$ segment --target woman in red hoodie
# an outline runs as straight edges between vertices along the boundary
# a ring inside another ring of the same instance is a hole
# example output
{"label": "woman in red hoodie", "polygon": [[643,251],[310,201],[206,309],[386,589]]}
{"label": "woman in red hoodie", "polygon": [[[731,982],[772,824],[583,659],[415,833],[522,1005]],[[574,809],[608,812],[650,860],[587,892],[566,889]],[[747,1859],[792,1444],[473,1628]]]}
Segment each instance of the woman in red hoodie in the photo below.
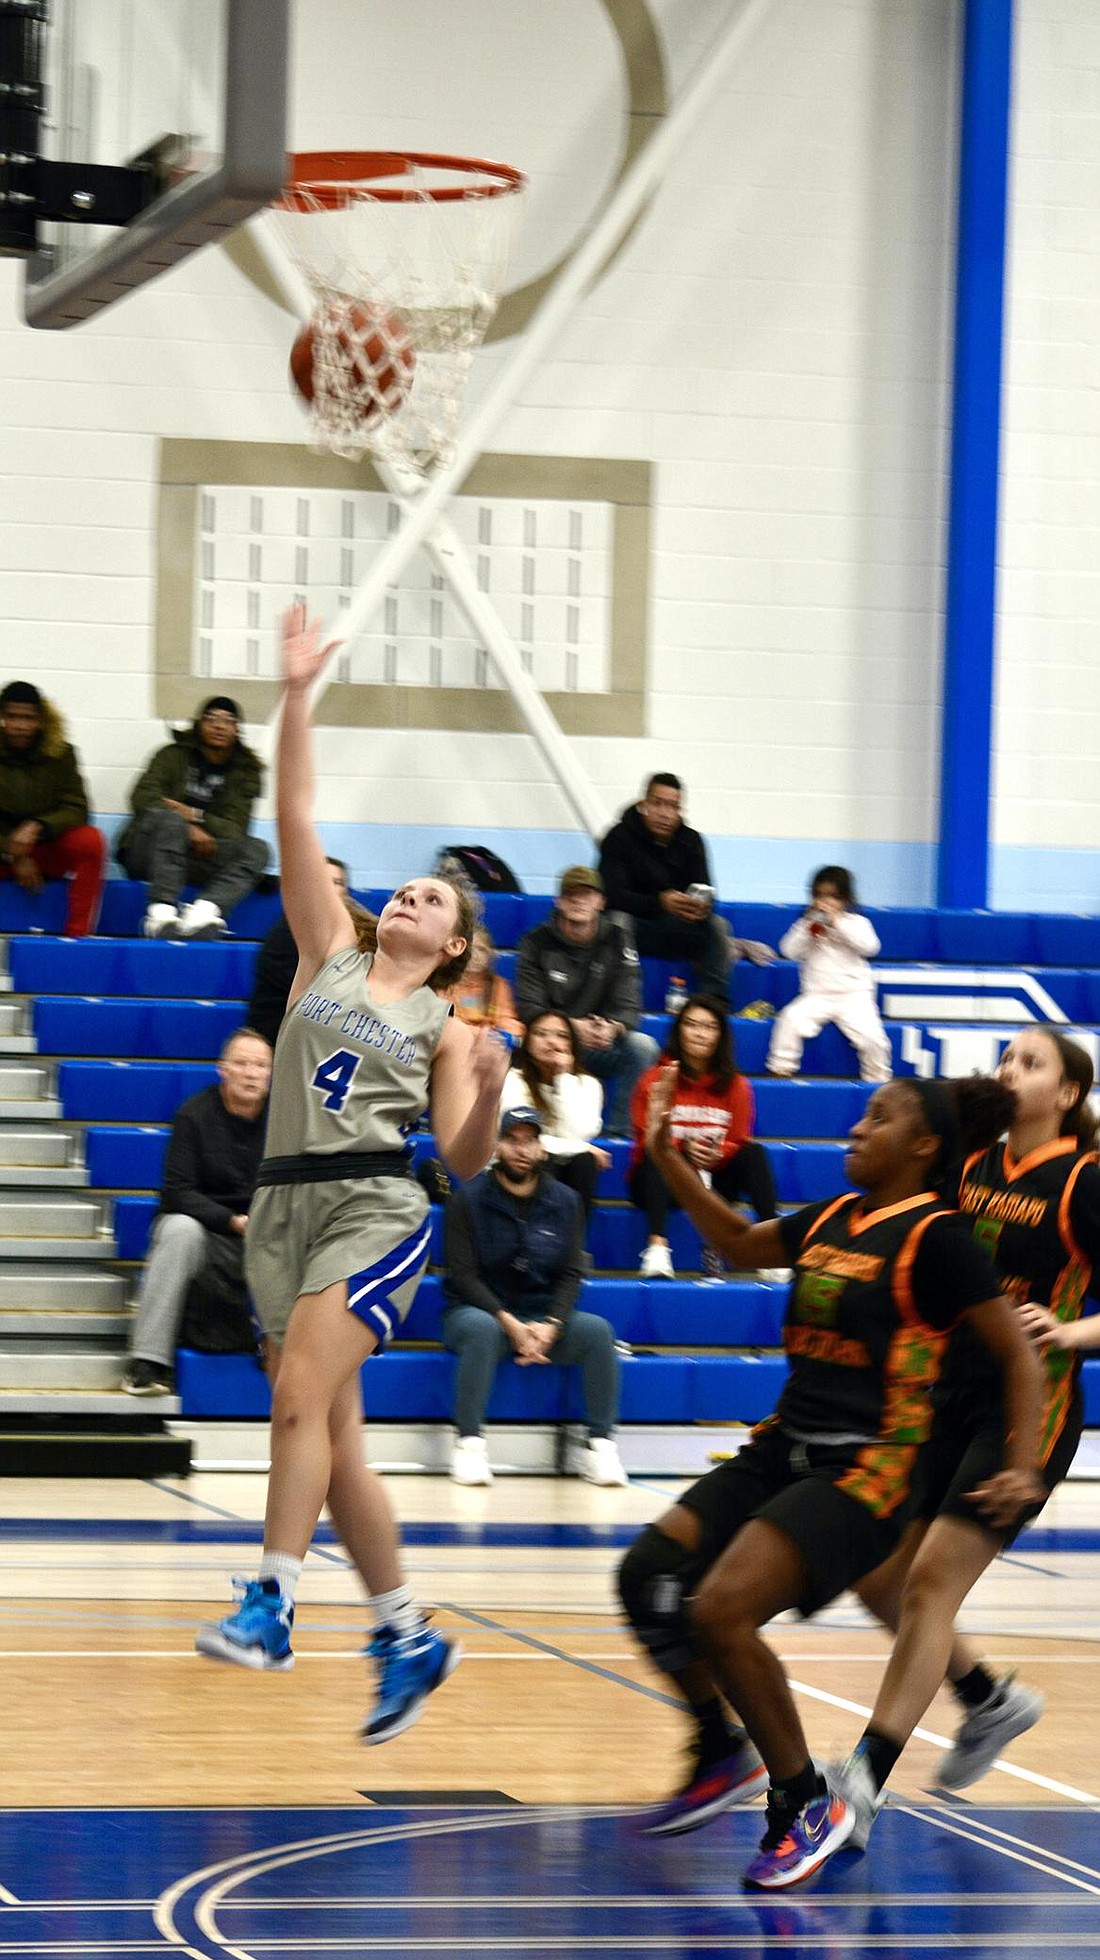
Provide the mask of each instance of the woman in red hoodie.
{"label": "woman in red hoodie", "polygon": [[[662,1060],[641,1077],[631,1099],[633,1145],[626,1178],[632,1203],[647,1214],[648,1238],[641,1259],[642,1278],[674,1278],[667,1229],[668,1210],[678,1208],[644,1147],[651,1091],[670,1060],[678,1063],[678,1080],[671,1111],[671,1131],[676,1146],[719,1195],[730,1202],[744,1195],[761,1220],[776,1217],[776,1195],[768,1156],[763,1146],[752,1139],[755,1111],[751,1086],[737,1068],[731,1032],[724,1004],[714,997],[698,993],[688,1000],[673,1019]],[[717,1278],[722,1266],[711,1248],[703,1247],[703,1273]],[[785,1281],[790,1273],[778,1269],[762,1277]]]}

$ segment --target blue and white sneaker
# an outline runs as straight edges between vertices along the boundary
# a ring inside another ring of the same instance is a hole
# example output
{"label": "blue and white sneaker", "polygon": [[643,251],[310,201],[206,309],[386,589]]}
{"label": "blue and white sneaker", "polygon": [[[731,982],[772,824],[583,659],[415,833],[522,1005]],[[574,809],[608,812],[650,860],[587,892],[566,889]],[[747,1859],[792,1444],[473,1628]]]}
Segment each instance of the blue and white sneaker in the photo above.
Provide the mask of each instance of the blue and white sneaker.
{"label": "blue and white sneaker", "polygon": [[829,1788],[792,1815],[769,1799],[768,1826],[759,1850],[744,1874],[743,1884],[747,1889],[778,1890],[798,1884],[811,1876],[850,1839],[856,1824],[856,1813],[840,1794]]}
{"label": "blue and white sneaker", "polygon": [[408,1729],[418,1718],[428,1696],[446,1680],[461,1658],[461,1647],[422,1622],[414,1634],[400,1637],[389,1624],[379,1628],[364,1652],[379,1668],[375,1704],[360,1734],[367,1745],[380,1744]]}
{"label": "blue and white sneaker", "polygon": [[218,1622],[201,1625],[195,1639],[196,1651],[202,1655],[258,1670],[287,1671],[295,1665],[290,1643],[290,1631],[294,1617],[294,1606],[285,1601],[277,1579],[249,1580],[235,1577],[232,1583],[238,1603],[235,1611]]}

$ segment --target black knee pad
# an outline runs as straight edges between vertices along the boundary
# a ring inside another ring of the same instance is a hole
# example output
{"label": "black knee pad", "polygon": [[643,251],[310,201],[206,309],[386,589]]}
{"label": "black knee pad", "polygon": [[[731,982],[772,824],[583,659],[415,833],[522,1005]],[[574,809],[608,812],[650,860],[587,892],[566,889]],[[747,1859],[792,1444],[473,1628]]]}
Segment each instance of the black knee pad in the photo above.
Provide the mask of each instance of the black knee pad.
{"label": "black knee pad", "polygon": [[685,1602],[700,1578],[698,1556],[651,1524],[642,1531],[622,1560],[617,1574],[620,1599],[637,1637],[661,1671],[676,1677],[701,1656]]}

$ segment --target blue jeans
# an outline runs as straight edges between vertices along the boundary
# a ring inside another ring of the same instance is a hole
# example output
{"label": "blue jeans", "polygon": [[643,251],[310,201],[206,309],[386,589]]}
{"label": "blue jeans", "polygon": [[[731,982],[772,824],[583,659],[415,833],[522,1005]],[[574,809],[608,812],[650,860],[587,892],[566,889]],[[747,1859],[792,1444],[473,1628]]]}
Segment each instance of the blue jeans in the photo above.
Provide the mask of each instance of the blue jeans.
{"label": "blue jeans", "polygon": [[581,1050],[583,1069],[602,1082],[616,1084],[609,1111],[605,1108],[604,1131],[617,1136],[631,1135],[630,1100],[634,1087],[642,1075],[658,1061],[661,1052],[658,1043],[651,1037],[638,1031],[618,1036],[609,1049],[599,1051]]}
{"label": "blue jeans", "polygon": [[[461,1305],[447,1308],[443,1313],[441,1335],[444,1345],[458,1356],[455,1392],[455,1425],[460,1435],[479,1435],[498,1364],[513,1352],[510,1341],[494,1315],[478,1307]],[[550,1352],[553,1366],[579,1365],[582,1371],[587,1429],[590,1436],[609,1437],[618,1413],[619,1363],[610,1322],[595,1314],[573,1311]]]}

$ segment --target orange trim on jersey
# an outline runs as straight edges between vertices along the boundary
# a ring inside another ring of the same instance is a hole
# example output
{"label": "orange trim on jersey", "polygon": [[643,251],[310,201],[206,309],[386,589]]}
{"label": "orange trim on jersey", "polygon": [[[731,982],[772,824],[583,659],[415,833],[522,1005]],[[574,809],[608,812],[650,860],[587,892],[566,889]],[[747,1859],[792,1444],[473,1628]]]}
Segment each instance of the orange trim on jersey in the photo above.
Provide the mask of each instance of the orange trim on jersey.
{"label": "orange trim on jersey", "polygon": [[1018,1161],[1012,1157],[1009,1144],[1005,1142],[1002,1155],[1003,1174],[1010,1183],[1045,1163],[1067,1154],[1078,1152],[1079,1145],[1075,1136],[1057,1138],[1029,1152]]}
{"label": "orange trim on jersey", "polygon": [[927,1191],[893,1205],[879,1208],[871,1212],[863,1212],[861,1208],[865,1201],[859,1198],[854,1209],[849,1229],[853,1235],[863,1232],[882,1221],[902,1214],[919,1206],[935,1203],[942,1209],[947,1209],[940,1193]]}
{"label": "orange trim on jersey", "polygon": [[836,1215],[842,1207],[853,1203],[853,1193],[846,1193],[829,1202],[808,1231],[803,1241],[803,1247],[817,1234],[828,1220]]}
{"label": "orange trim on jersey", "polygon": [[[1083,1153],[1071,1170],[1065,1182],[1058,1209],[1058,1228],[1063,1244],[1076,1262],[1086,1270],[1086,1283],[1091,1274],[1092,1263],[1077,1244],[1073,1234],[1070,1218],[1070,1205],[1073,1188],[1083,1169],[1089,1164],[1096,1165],[1100,1160],[1096,1153]],[[1072,1143],[1074,1139],[1066,1139]]]}

